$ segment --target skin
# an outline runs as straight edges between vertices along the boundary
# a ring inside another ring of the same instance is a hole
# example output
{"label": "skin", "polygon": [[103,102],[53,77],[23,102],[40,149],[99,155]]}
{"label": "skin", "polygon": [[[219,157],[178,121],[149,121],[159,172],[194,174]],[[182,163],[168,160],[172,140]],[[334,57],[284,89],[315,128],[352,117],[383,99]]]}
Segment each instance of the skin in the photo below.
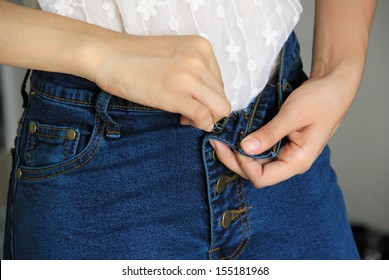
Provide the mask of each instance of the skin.
{"label": "skin", "polygon": [[[209,131],[213,129],[213,124],[228,114],[231,108],[224,94],[224,87],[219,67],[209,42],[198,36],[156,36],[150,37],[134,36],[109,30],[79,21],[18,6],[4,0],[0,0],[0,64],[56,72],[68,73],[89,79],[111,94],[145,105],[181,114],[181,123]],[[315,30],[312,69],[309,80],[292,92],[275,118],[265,126],[246,137],[241,144],[247,154],[258,154],[268,149],[285,136],[289,138],[289,143],[283,146],[275,161],[255,160],[233,152],[223,143],[216,141],[211,142],[221,162],[234,172],[249,180],[258,188],[272,185],[304,172],[310,168],[340,124],[354,100],[361,80],[367,52],[369,33],[376,5],[376,0],[316,0]]]}
{"label": "skin", "polygon": [[232,151],[223,143],[216,141],[211,141],[218,157],[229,169],[252,182],[255,187],[259,188],[276,184],[296,175],[306,172],[320,154],[342,121],[356,96],[361,80],[367,53],[369,33],[376,6],[376,0],[316,0],[315,28],[311,77],[298,88],[292,92],[275,118],[266,125],[246,137],[241,143],[242,149],[248,154],[259,154],[271,147],[286,136],[290,142],[283,146],[275,160],[255,160]]}

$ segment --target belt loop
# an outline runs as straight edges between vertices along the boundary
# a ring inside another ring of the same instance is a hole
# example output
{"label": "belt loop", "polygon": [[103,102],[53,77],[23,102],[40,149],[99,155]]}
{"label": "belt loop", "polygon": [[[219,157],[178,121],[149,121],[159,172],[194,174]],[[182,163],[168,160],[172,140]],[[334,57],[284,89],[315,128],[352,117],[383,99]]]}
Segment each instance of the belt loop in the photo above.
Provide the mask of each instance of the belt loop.
{"label": "belt loop", "polygon": [[28,69],[24,77],[21,88],[21,95],[23,100],[23,104],[22,107],[25,108],[26,108],[28,101],[28,94],[26,90],[26,88],[27,82],[30,76],[31,70],[32,69]]}
{"label": "belt loop", "polygon": [[118,124],[114,121],[112,119],[108,114],[107,109],[112,96],[112,95],[104,91],[101,91],[97,99],[96,106],[96,110],[99,118],[104,122],[106,126],[105,133],[106,137],[111,138],[120,138],[120,128]]}

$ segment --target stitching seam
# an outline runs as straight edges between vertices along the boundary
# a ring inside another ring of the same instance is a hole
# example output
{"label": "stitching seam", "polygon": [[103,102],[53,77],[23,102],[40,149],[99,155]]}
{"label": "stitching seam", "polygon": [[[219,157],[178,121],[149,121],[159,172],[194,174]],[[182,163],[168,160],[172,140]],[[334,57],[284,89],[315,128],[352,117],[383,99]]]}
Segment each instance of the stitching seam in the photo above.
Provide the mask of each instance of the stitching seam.
{"label": "stitching seam", "polygon": [[[241,220],[242,234],[242,238],[240,243],[233,253],[229,256],[222,258],[223,259],[230,259],[235,255],[236,255],[240,248],[241,248],[244,241],[244,237],[245,233],[244,224],[243,220]],[[241,201],[241,197],[239,196],[241,196],[238,185],[236,185],[236,187],[238,190],[238,196],[239,204],[242,205]]]}
{"label": "stitching seam", "polygon": [[[79,164],[70,169],[65,170],[61,172],[45,176],[41,177],[33,178],[23,178],[24,180],[33,181],[50,178],[56,176],[69,172],[80,167],[84,165],[91,160],[96,153],[97,151],[102,138],[103,137],[100,137],[96,147],[91,155]],[[100,136],[102,133],[101,131]]]}
{"label": "stitching seam", "polygon": [[[53,169],[56,169],[70,164],[77,161],[86,155],[92,147],[96,138],[98,134],[98,126],[91,140],[91,142],[87,150],[81,155],[75,159],[67,163],[64,163],[58,166],[53,167],[45,169],[38,170],[22,169],[23,172],[34,172],[49,171]],[[101,133],[100,131],[100,137],[101,137],[103,130],[104,132],[105,125],[104,123],[103,128]],[[99,124],[96,125],[99,126]]]}
{"label": "stitching seam", "polygon": [[[76,104],[80,104],[89,105],[93,106],[93,103],[91,102],[82,101],[64,98],[53,96],[43,92],[31,84],[31,89],[39,94],[40,94],[48,98],[49,98],[61,101],[74,103]],[[148,111],[155,111],[160,110],[155,108],[144,106],[146,107],[138,106],[134,106],[116,105],[110,105],[107,107],[112,108],[131,109],[137,110]]]}
{"label": "stitching seam", "polygon": [[[248,244],[250,240],[250,236],[251,230],[249,218],[247,210],[245,214],[246,215],[246,219],[247,223],[248,233],[247,240],[244,246],[238,255],[234,258],[237,259],[242,255]],[[245,193],[244,190],[245,186],[243,184],[241,179],[240,182],[242,188],[242,192],[244,208],[248,209],[247,208],[247,206],[245,202],[246,201],[245,197]]]}

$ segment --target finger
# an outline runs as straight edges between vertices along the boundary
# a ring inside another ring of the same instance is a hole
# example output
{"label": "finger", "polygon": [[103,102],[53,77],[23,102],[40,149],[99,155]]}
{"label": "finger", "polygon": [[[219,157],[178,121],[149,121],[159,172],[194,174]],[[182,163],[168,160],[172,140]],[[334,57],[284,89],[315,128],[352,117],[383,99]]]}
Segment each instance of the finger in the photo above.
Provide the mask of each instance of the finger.
{"label": "finger", "polygon": [[281,160],[277,159],[277,160],[262,164],[260,162],[248,157],[242,155],[237,156],[237,160],[248,178],[256,188],[261,188],[273,185],[289,178],[293,172],[293,171],[289,169],[289,165],[285,162]]}
{"label": "finger", "polygon": [[302,128],[299,120],[292,116],[285,110],[281,110],[271,121],[258,130],[250,134],[241,141],[241,146],[245,153],[253,155],[262,153],[275,145],[279,141],[291,132]]}
{"label": "finger", "polygon": [[195,77],[201,80],[210,87],[214,89],[218,94],[225,97],[224,86],[219,67],[212,51],[212,49],[207,62],[206,59],[200,59],[192,57],[186,60],[186,65],[188,72]]}
{"label": "finger", "polygon": [[241,166],[243,172],[247,175],[247,179],[251,181],[252,182],[254,186],[258,188],[263,186],[258,184],[259,177],[260,178],[261,178],[263,170],[262,169],[263,164],[258,160],[245,156],[241,154],[238,154],[236,158],[237,162],[238,165]]}
{"label": "finger", "polygon": [[219,63],[218,63],[214,53],[212,53],[212,55],[210,59],[209,60],[209,66],[214,75],[215,76],[222,87],[224,90],[224,84],[220,67],[219,68]]}
{"label": "finger", "polygon": [[273,159],[268,158],[264,158],[266,159],[257,159],[257,162],[261,164],[262,165],[271,161]]}
{"label": "finger", "polygon": [[212,87],[208,85],[202,81],[195,81],[185,89],[192,93],[193,97],[197,100],[204,104],[204,105],[210,109],[214,122],[216,122],[223,118],[229,114],[231,109],[231,105],[230,103],[224,94],[220,94]]}
{"label": "finger", "polygon": [[207,131],[212,131],[214,125],[214,121],[211,112],[207,106],[190,96],[182,94],[177,94],[168,97],[171,98],[175,101],[168,101],[164,100],[165,104],[170,104],[165,110],[181,114],[184,118],[184,124],[191,125],[199,129]]}
{"label": "finger", "polygon": [[[191,120],[184,116],[180,116],[180,123],[181,125],[197,127],[195,123]],[[214,124],[212,124],[206,129],[204,129],[205,131],[210,132],[214,129]]]}
{"label": "finger", "polygon": [[231,150],[228,146],[221,142],[216,140],[210,140],[210,142],[215,151],[220,162],[221,162],[229,169],[242,177],[246,179],[248,178],[247,174],[245,174],[237,161],[236,157],[236,153]]}
{"label": "finger", "polygon": [[186,117],[184,116],[180,116],[180,124],[183,125],[192,125],[191,121]]}
{"label": "finger", "polygon": [[309,169],[314,160],[309,155],[305,149],[291,142],[284,145],[276,159],[267,163],[261,164],[255,161],[249,160],[239,157],[237,159],[243,170],[248,176],[253,185],[258,188],[274,185],[288,179],[293,176],[304,172]]}
{"label": "finger", "polygon": [[205,70],[201,71],[201,76],[199,76],[200,79],[209,86],[213,88],[218,94],[224,97],[225,97],[224,84],[220,75],[215,75],[215,72],[211,69],[203,69]]}

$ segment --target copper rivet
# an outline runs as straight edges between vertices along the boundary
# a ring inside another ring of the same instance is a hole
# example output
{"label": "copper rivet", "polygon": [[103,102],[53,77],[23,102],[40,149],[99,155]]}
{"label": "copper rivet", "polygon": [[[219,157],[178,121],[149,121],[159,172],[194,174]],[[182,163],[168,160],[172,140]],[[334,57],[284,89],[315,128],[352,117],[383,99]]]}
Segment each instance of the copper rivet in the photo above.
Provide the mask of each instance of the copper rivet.
{"label": "copper rivet", "polygon": [[35,133],[37,131],[37,127],[35,123],[34,122],[30,122],[29,127],[30,134],[31,133]]}
{"label": "copper rivet", "polygon": [[68,140],[73,140],[75,139],[77,135],[75,131],[76,130],[70,129],[68,129],[67,132],[66,136]]}
{"label": "copper rivet", "polygon": [[23,174],[21,169],[19,167],[16,171],[16,174],[17,178],[21,178]]}

